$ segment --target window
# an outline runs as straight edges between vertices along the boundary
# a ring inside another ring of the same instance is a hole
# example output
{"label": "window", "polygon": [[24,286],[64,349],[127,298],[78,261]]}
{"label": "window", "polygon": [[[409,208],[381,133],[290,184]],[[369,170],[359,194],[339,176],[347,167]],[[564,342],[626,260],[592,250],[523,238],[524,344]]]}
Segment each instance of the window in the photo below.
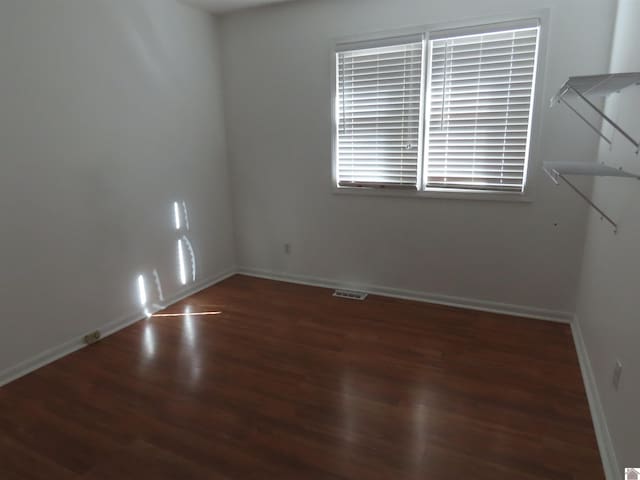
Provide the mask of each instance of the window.
{"label": "window", "polygon": [[424,191],[448,191],[523,192],[526,184],[539,32],[538,21],[517,24],[435,32],[368,42],[341,44],[336,48],[336,90],[335,175],[337,187],[401,188]]}
{"label": "window", "polygon": [[338,112],[338,158],[337,171],[339,186],[386,186],[415,188],[418,176],[420,126],[423,98],[422,92],[423,39],[419,38],[393,39],[394,45],[354,49],[337,52]]}

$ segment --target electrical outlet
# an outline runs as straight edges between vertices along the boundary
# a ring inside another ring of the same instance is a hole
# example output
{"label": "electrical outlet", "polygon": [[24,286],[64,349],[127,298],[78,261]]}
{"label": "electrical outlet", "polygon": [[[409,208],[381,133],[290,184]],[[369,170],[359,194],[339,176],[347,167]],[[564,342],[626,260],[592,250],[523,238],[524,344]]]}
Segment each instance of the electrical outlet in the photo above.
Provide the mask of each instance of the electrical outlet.
{"label": "electrical outlet", "polygon": [[615,389],[616,390],[618,390],[621,377],[622,373],[622,370],[623,366],[620,360],[617,360],[614,369],[612,382]]}
{"label": "electrical outlet", "polygon": [[284,253],[288,255],[291,254],[291,244],[287,243],[285,243],[284,246]]}
{"label": "electrical outlet", "polygon": [[101,339],[101,333],[97,330],[83,337],[84,341],[87,345],[90,345],[97,342]]}

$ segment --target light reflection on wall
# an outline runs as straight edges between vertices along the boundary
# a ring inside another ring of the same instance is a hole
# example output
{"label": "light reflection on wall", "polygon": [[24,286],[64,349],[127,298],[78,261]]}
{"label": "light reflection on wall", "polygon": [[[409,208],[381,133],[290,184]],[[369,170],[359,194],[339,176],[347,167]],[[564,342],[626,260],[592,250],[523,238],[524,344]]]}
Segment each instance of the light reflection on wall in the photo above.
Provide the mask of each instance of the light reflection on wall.
{"label": "light reflection on wall", "polygon": [[[176,231],[180,236],[177,241],[178,278],[181,285],[187,285],[188,281],[195,282],[196,278],[196,266],[195,253],[191,242],[188,236],[190,229],[189,215],[187,205],[185,201],[179,202],[175,201],[173,205],[174,223]],[[187,252],[190,260],[187,263]]]}
{"label": "light reflection on wall", "polygon": [[138,286],[138,290],[140,303],[142,307],[146,306],[147,300],[146,288],[145,284],[145,280],[143,275],[139,275],[137,280]]}
{"label": "light reflection on wall", "polygon": [[178,202],[174,202],[174,217],[175,227],[178,232],[181,228],[180,210],[179,207]]}
{"label": "light reflection on wall", "polygon": [[145,316],[150,317],[151,313],[149,311],[148,304],[148,297],[146,288],[146,284],[144,275],[140,274],[137,279],[138,291],[140,305],[142,306]]}
{"label": "light reflection on wall", "polygon": [[164,298],[160,277],[158,272],[157,269],[154,269],[153,272],[154,279],[155,281],[158,298],[160,302],[164,302]]}
{"label": "light reflection on wall", "polygon": [[185,201],[182,201],[182,205],[184,216],[185,227],[188,232],[190,229],[189,218],[187,206]]}
{"label": "light reflection on wall", "polygon": [[191,243],[188,237],[183,235],[183,239],[189,253],[190,260],[191,260],[190,264],[191,270],[191,281],[195,283],[196,279],[196,269],[195,254]]}
{"label": "light reflection on wall", "polygon": [[[158,273],[155,269],[152,271],[156,290],[155,296],[152,294],[153,290],[149,291],[147,287],[147,280],[144,274],[139,274],[137,278],[137,286],[139,302],[146,317],[152,317],[152,312],[164,309],[163,305],[155,302],[163,303],[164,299],[160,278]],[[155,301],[151,301],[153,297]]]}
{"label": "light reflection on wall", "polygon": [[[177,236],[176,251],[178,285],[185,286],[196,281],[196,258],[193,246],[189,237],[190,231],[190,224],[188,208],[186,201],[174,201],[172,205],[172,222]],[[136,280],[139,303],[147,317],[151,317],[152,313],[164,308],[164,296],[160,274],[155,267],[147,277],[145,273],[139,273]],[[155,293],[153,288],[149,289],[149,285],[155,285]],[[148,279],[152,279],[150,284]]]}
{"label": "light reflection on wall", "polygon": [[184,254],[184,248],[182,239],[178,239],[177,249],[178,260],[179,280],[182,285],[186,285],[187,282],[186,269]]}

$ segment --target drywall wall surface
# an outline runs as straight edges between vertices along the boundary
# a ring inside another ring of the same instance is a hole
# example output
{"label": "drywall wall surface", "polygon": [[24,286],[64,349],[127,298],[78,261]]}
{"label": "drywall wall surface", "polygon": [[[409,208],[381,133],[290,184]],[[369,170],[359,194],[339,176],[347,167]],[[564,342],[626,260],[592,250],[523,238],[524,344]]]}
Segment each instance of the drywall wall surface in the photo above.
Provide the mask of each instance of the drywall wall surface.
{"label": "drywall wall surface", "polygon": [[[618,463],[619,473],[626,467],[640,465],[640,414],[638,410],[640,402],[640,297],[638,293],[640,273],[640,182],[636,180],[600,178],[594,182],[593,200],[618,222],[619,230],[617,234],[596,215],[590,215],[581,278],[577,316]],[[637,28],[640,17],[640,3],[635,0],[620,0],[613,45],[610,71],[614,73],[640,71],[640,33]],[[611,96],[607,103],[606,112],[635,138],[640,138],[640,87],[631,87],[619,94]],[[640,157],[634,153],[634,149],[621,135],[615,134],[613,148],[601,145],[598,160],[640,174]],[[616,360],[621,360],[623,368],[618,390],[613,387],[613,374]]]}
{"label": "drywall wall surface", "polygon": [[[208,14],[170,0],[3,0],[0,4],[0,226],[2,238],[0,281],[0,373],[110,322],[141,316],[136,277],[144,273],[149,306],[159,301],[153,270],[157,270],[165,298],[174,298],[194,284],[188,240],[194,252],[197,282],[205,281],[234,266],[234,254],[216,21]],[[186,286],[181,282],[177,256],[177,240],[185,235],[184,246]],[[173,202],[188,210],[189,230],[183,212],[181,231],[176,231]]]}
{"label": "drywall wall surface", "polygon": [[[569,75],[588,74],[607,69],[615,8],[614,1],[550,0],[454,0],[438,2],[411,0],[365,0],[323,1],[309,0],[236,13],[221,17],[225,103],[239,265],[251,269],[443,295],[536,308],[553,312],[573,312],[587,213],[582,201],[567,188],[553,185],[541,170],[542,161],[594,159],[597,139],[587,127],[578,123],[565,108],[548,109],[548,100]],[[499,16],[526,17],[539,8],[551,11],[539,114],[541,118],[539,139],[532,144],[531,203],[401,198],[334,194],[331,177],[331,48],[336,38],[389,31],[419,25],[459,23],[478,24]],[[284,243],[291,244],[290,254],[285,254]]]}

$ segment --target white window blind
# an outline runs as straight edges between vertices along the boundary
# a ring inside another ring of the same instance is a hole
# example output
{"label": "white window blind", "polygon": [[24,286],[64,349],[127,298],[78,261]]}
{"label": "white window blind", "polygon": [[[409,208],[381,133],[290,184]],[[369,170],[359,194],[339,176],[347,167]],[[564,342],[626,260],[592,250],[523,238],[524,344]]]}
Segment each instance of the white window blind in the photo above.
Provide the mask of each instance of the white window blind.
{"label": "white window blind", "polygon": [[377,46],[343,45],[336,54],[336,108],[337,132],[336,173],[339,186],[408,187],[416,189],[419,184],[418,180],[421,134],[421,118],[424,110],[422,73],[424,44],[422,35],[379,41]]}
{"label": "white window blind", "polygon": [[533,93],[535,80],[538,33],[539,28],[533,27],[456,36],[431,37],[429,77],[428,143],[425,154],[425,188],[522,191],[525,183]]}

